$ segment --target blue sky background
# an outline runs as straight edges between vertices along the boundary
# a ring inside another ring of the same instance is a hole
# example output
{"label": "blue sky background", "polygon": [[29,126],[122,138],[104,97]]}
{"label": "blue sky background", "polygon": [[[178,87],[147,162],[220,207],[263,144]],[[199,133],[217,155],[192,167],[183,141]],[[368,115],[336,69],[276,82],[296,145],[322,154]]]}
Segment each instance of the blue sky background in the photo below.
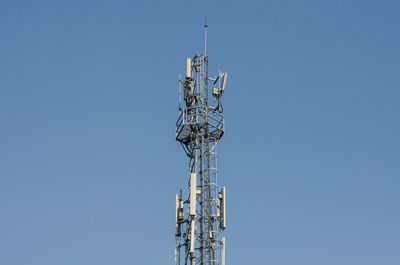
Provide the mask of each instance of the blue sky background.
{"label": "blue sky background", "polygon": [[173,264],[174,194],[187,183],[187,157],[173,137],[177,115],[177,74],[184,71],[185,58],[202,49],[204,16],[208,16],[209,28],[208,52],[212,71],[222,70],[229,72],[228,84],[223,98],[227,131],[219,146],[220,183],[226,185],[228,199],[227,264],[320,265],[400,265],[400,73],[400,4],[395,1],[45,1],[0,1],[0,265],[84,265]]}

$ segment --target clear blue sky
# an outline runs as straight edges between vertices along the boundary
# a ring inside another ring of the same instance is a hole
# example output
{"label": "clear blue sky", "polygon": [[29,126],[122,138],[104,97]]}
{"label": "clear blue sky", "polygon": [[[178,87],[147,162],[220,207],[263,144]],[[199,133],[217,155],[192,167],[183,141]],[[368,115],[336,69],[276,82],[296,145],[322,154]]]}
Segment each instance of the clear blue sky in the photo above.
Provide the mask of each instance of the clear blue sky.
{"label": "clear blue sky", "polygon": [[400,265],[400,21],[398,1],[349,1],[68,1],[0,1],[0,265],[126,265],[139,264],[160,265],[173,264],[174,194],[187,183],[187,157],[173,137],[177,115],[177,74],[184,71],[185,58],[202,49],[204,16],[208,16],[209,28],[208,53],[213,71],[220,69],[230,73],[223,99],[226,121],[226,133],[219,146],[220,182],[228,187],[227,264],[318,265]]}

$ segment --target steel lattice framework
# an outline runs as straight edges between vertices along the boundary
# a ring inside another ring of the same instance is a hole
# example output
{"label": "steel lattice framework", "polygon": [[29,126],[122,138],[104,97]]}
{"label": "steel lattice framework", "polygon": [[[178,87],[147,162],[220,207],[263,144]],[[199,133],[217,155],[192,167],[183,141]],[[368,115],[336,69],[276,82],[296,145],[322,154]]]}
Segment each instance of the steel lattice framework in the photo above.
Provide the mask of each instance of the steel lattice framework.
{"label": "steel lattice framework", "polygon": [[225,237],[220,238],[220,233],[226,228],[225,200],[225,188],[218,185],[217,152],[217,145],[224,133],[224,119],[222,112],[221,97],[224,91],[227,74],[219,72],[216,77],[210,77],[208,73],[209,58],[206,54],[207,30],[207,25],[205,25],[205,43],[204,54],[196,53],[194,57],[186,59],[186,74],[185,79],[179,79],[179,117],[176,124],[176,140],[180,142],[189,158],[189,169],[188,200],[183,200],[182,191],[176,195],[175,228],[176,245],[175,254],[175,265],[193,265],[197,264],[204,265],[225,265]]}

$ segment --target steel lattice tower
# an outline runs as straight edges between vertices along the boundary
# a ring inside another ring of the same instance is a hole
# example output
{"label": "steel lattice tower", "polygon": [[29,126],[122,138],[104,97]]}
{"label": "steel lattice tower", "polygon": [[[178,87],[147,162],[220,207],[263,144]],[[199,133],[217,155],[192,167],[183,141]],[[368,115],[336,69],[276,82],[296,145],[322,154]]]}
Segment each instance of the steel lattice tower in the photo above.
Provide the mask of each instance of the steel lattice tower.
{"label": "steel lattice tower", "polygon": [[188,200],[183,200],[182,191],[176,195],[175,226],[176,247],[175,252],[175,265],[193,265],[197,264],[204,265],[225,265],[225,237],[220,238],[220,234],[226,228],[225,197],[225,188],[218,185],[217,152],[217,144],[224,134],[224,119],[222,112],[221,98],[225,88],[227,73],[218,72],[217,76],[211,78],[208,73],[209,58],[206,54],[207,32],[207,25],[205,25],[205,41],[204,54],[196,53],[194,57],[186,59],[186,72],[185,79],[179,81],[179,117],[176,124],[176,140],[180,142],[189,158]]}

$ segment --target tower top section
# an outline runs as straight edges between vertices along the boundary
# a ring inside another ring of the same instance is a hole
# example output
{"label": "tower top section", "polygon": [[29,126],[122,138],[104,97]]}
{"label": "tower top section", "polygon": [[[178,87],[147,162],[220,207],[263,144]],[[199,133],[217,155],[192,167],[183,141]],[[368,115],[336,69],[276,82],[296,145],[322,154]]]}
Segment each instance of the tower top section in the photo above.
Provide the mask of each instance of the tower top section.
{"label": "tower top section", "polygon": [[[206,54],[207,50],[207,32],[208,28],[207,23],[204,26],[205,41],[204,39],[204,54],[196,53],[192,58],[186,57],[185,78],[179,80],[179,117],[176,124],[176,140],[180,142],[184,147],[185,151],[190,150],[189,146],[195,144],[195,139],[194,135],[201,133],[203,137],[212,142],[218,142],[224,134],[224,118],[222,114],[223,108],[221,99],[226,86],[227,74],[219,71],[215,76],[210,76],[208,71],[209,63],[209,59]],[[188,156],[192,156],[191,152],[186,152]]]}

